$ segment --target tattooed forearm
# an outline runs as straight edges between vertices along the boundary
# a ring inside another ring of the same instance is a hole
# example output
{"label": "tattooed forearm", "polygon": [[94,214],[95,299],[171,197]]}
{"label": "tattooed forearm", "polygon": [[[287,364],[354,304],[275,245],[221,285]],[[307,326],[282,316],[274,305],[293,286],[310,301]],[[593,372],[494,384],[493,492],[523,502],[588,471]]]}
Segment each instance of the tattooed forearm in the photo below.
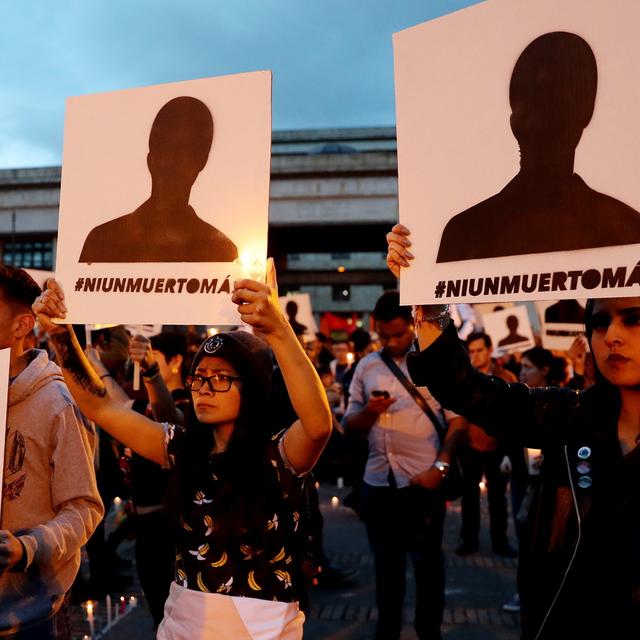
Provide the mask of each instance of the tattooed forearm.
{"label": "tattooed forearm", "polygon": [[57,353],[60,366],[68,373],[76,385],[86,392],[98,397],[104,397],[106,394],[106,388],[98,376],[85,356],[71,325],[67,325],[68,332],[62,332],[51,334],[51,340]]}

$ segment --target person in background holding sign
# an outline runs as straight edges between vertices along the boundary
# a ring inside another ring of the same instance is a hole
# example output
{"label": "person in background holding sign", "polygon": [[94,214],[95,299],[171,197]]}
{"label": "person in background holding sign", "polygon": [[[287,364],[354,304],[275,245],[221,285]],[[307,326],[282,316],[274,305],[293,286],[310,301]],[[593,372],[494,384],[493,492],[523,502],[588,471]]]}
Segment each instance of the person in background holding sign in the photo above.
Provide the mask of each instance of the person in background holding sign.
{"label": "person in background holding sign", "polygon": [[[131,456],[131,484],[132,498],[136,511],[136,568],[156,629],[162,620],[164,607],[175,572],[175,538],[171,520],[164,503],[171,473],[135,453]],[[185,387],[187,348],[186,335],[175,332],[164,332],[149,338],[139,335],[133,337],[129,346],[131,361],[140,363],[141,375],[149,400],[135,400],[131,408],[159,422],[169,415],[183,425],[189,407],[190,393]]]}
{"label": "person in background holding sign", "polygon": [[[637,639],[640,628],[640,411],[640,298],[591,299],[586,306],[585,321],[587,336],[597,367],[597,383],[582,393],[563,388],[531,388],[524,384],[511,384],[484,375],[473,368],[448,319],[447,305],[426,306],[417,308],[417,331],[421,351],[408,361],[410,371],[415,384],[427,384],[437,398],[495,436],[504,438],[516,445],[542,449],[544,458],[538,489],[528,513],[526,547],[521,549],[519,569],[523,640],[555,639],[569,635],[573,638]],[[388,246],[387,264],[395,275],[410,265],[409,230],[397,224],[387,236]]]}
{"label": "person in background holding sign", "polygon": [[31,306],[42,291],[24,270],[0,265],[0,348],[10,348],[10,378],[2,501],[2,529],[0,533],[0,637],[15,639],[71,639],[67,595],[80,566],[80,548],[88,540],[103,516],[104,509],[97,490],[93,462],[96,432],[84,422],[65,385],[59,368],[50,361],[46,352],[38,349],[24,350],[24,340],[34,327],[35,319]]}
{"label": "person in background holding sign", "polygon": [[185,385],[191,391],[193,410],[184,426],[157,423],[112,401],[81,352],[74,334],[65,326],[52,324],[52,318],[65,316],[62,289],[51,279],[42,299],[34,307],[39,320],[50,332],[67,381],[84,412],[131,449],[149,459],[173,469],[172,500],[177,529],[176,573],[157,638],[210,638],[234,640],[259,632],[266,638],[301,639],[304,616],[297,607],[302,590],[300,524],[304,477],[313,467],[330,436],[332,420],[325,394],[314,368],[278,306],[274,267],[269,261],[267,285],[243,278],[234,284],[233,302],[238,305],[240,319],[261,333],[275,355],[298,419],[289,428],[271,437],[271,425],[264,422],[269,413],[269,393],[272,369],[271,352],[263,341],[246,332],[223,333],[206,339],[195,356]]}
{"label": "person in background holding sign", "polygon": [[387,291],[378,299],[373,312],[383,350],[366,356],[360,361],[350,386],[350,398],[343,422],[349,431],[367,436],[369,444],[369,454],[364,477],[361,506],[375,563],[378,618],[376,637],[380,640],[392,640],[400,637],[405,586],[406,556],[408,552],[413,562],[416,582],[416,609],[415,626],[419,639],[430,640],[439,638],[444,606],[444,566],[441,546],[445,507],[445,498],[438,490],[449,469],[455,447],[466,431],[466,421],[451,412],[444,412],[426,389],[418,391],[409,380],[405,360],[415,340],[410,310],[399,306],[398,291]]}

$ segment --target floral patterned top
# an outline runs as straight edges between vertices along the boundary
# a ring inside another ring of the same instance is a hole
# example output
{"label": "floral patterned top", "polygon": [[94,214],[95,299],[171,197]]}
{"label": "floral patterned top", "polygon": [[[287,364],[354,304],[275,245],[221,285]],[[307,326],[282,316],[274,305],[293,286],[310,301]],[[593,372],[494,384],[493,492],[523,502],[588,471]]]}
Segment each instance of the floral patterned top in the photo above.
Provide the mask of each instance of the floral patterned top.
{"label": "floral patterned top", "polygon": [[[264,523],[260,536],[252,535],[253,544],[249,545],[240,537],[238,542],[224,544],[216,534],[217,525],[212,515],[213,506],[223,481],[218,475],[222,453],[210,455],[210,478],[206,485],[194,487],[192,504],[186,512],[181,513],[176,553],[176,581],[179,585],[196,591],[287,602],[297,601],[302,586],[299,582],[300,552],[302,534],[300,521],[304,478],[298,475],[288,462],[283,446],[284,431],[274,435],[266,450],[266,463],[281,487],[283,499]],[[180,452],[186,428],[181,426],[165,425],[165,443],[167,466],[173,467]]]}

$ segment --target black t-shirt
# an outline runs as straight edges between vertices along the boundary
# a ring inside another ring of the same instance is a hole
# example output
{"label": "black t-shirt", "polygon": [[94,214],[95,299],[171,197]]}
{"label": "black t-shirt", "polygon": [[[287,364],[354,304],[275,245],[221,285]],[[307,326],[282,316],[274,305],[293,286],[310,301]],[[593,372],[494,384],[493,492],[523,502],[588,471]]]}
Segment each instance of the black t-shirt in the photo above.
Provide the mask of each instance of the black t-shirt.
{"label": "black t-shirt", "polygon": [[[298,476],[286,460],[282,443],[283,432],[274,435],[265,452],[265,467],[273,476],[281,488],[282,498],[273,509],[273,513],[265,520],[259,533],[252,531],[250,536],[241,534],[231,542],[225,542],[216,533],[218,526],[213,517],[213,506],[224,481],[221,470],[226,453],[210,455],[210,478],[201,485],[193,488],[193,499],[189,509],[181,513],[176,556],[176,582],[191,590],[287,602],[297,601],[302,585],[297,584],[300,564],[302,490],[304,478]],[[171,467],[181,454],[186,428],[168,424],[166,431],[167,459]]]}

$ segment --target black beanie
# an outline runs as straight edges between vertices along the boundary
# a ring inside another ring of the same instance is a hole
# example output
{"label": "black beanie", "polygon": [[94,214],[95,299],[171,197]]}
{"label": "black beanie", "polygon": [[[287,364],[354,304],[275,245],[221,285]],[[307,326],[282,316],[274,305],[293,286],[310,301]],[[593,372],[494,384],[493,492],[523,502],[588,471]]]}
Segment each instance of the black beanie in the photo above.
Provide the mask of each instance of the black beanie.
{"label": "black beanie", "polygon": [[229,362],[237,371],[244,382],[255,383],[267,399],[270,395],[273,366],[270,349],[262,340],[245,331],[232,331],[234,332],[221,333],[207,338],[202,344],[193,359],[190,372],[192,376],[203,357],[209,356],[221,358]]}

